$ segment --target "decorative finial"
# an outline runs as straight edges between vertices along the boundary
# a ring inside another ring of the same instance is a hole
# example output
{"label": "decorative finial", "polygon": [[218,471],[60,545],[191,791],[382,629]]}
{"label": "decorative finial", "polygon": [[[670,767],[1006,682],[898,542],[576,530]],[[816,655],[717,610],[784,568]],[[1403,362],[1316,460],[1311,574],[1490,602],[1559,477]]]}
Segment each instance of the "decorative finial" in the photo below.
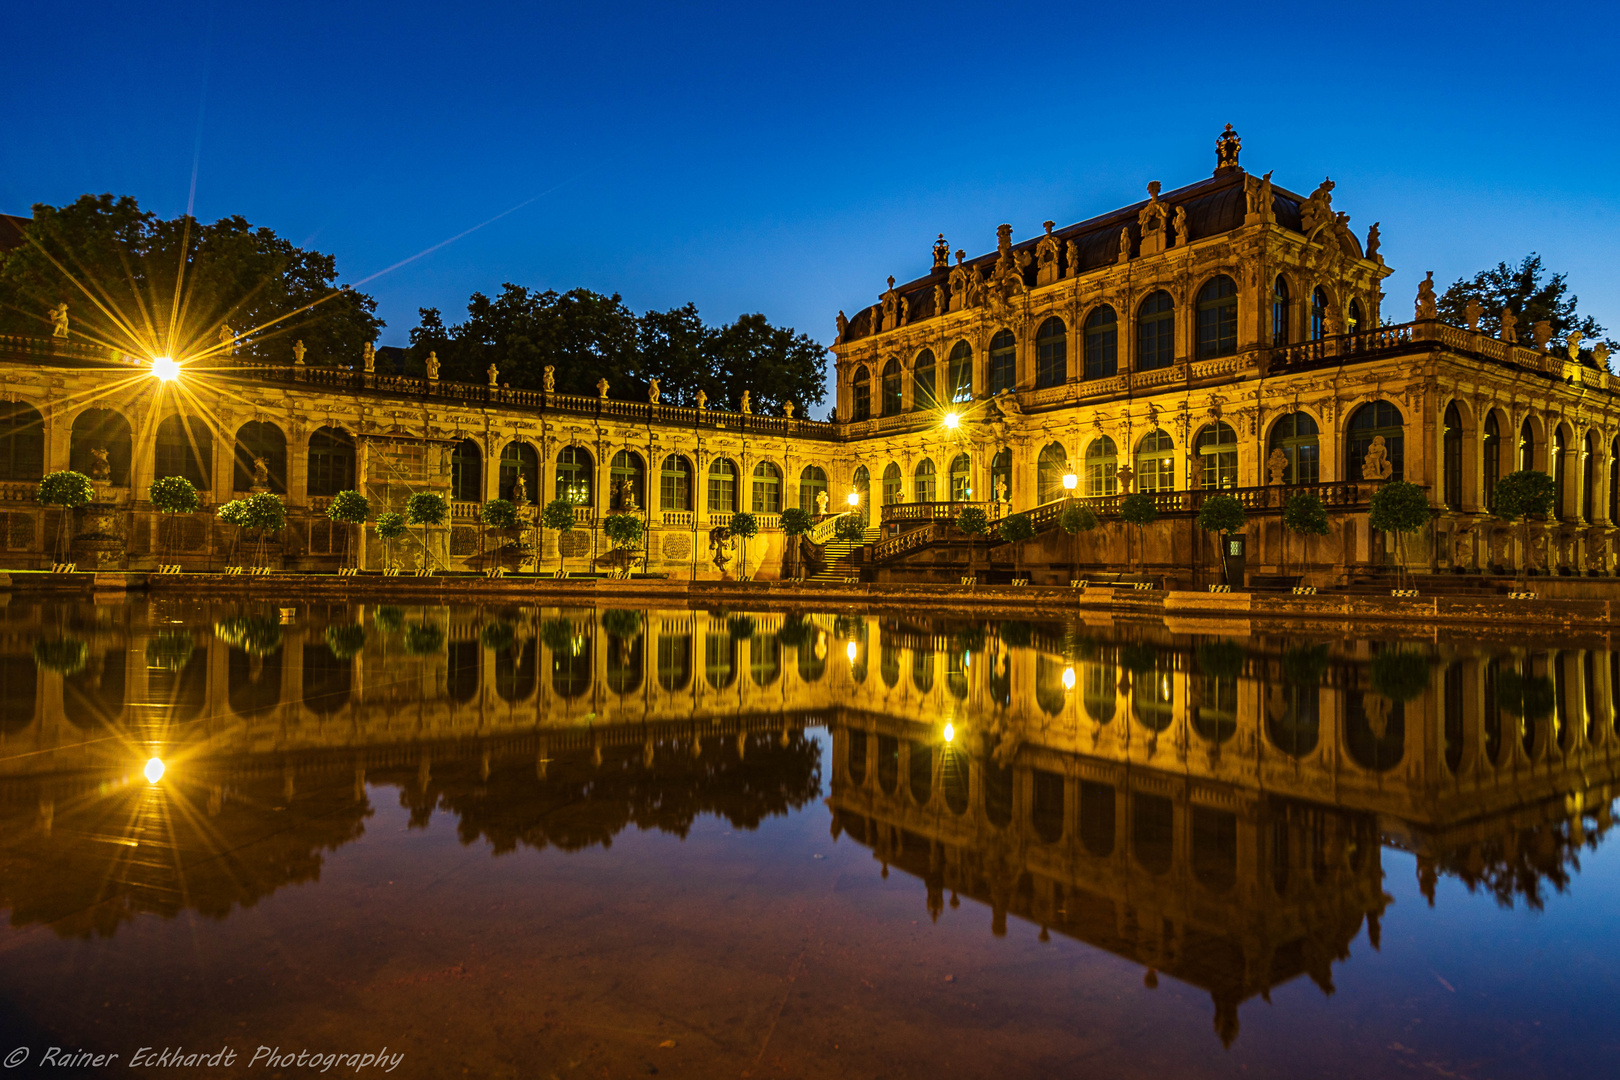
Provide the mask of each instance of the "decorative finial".
{"label": "decorative finial", "polygon": [[890,275],[887,279],[888,288],[892,291],[896,280],[894,276]]}
{"label": "decorative finial", "polygon": [[933,265],[935,269],[948,268],[949,262],[950,248],[941,232],[933,247]]}
{"label": "decorative finial", "polygon": [[1055,221],[1049,220],[1042,223],[1047,235],[1051,234],[1055,226]]}
{"label": "decorative finial", "polygon": [[958,265],[962,264],[965,258],[965,250],[961,249],[956,249],[955,256]]}
{"label": "decorative finial", "polygon": [[1150,201],[1156,201],[1163,185],[1159,181],[1154,180],[1148,182],[1147,189],[1150,196]]}
{"label": "decorative finial", "polygon": [[295,358],[295,364],[302,365],[305,363],[305,357],[307,350],[301,338],[294,343],[293,351]]}
{"label": "decorative finial", "polygon": [[1239,153],[1241,149],[1241,141],[1232,124],[1228,123],[1217,141],[1217,173],[1228,168],[1237,168],[1239,164]]}

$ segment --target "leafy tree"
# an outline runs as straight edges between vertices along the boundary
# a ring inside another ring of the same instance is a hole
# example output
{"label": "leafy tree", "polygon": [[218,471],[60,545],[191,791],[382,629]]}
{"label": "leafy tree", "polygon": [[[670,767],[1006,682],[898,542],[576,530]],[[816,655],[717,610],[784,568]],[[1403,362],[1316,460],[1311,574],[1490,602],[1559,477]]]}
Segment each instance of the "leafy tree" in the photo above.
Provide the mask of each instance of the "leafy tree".
{"label": "leafy tree", "polygon": [[753,514],[739,511],[733,515],[728,527],[731,535],[742,538],[742,546],[739,558],[738,580],[747,580],[747,541],[758,533],[758,523]]}
{"label": "leafy tree", "polygon": [[232,499],[217,508],[216,515],[220,521],[233,527],[231,546],[227,559],[227,565],[236,565],[236,556],[238,543],[247,523],[247,508],[244,500]]}
{"label": "leafy tree", "polygon": [[[1457,279],[1436,302],[1442,320],[1455,325],[1466,326],[1466,308],[1470,300],[1477,300],[1482,308],[1480,328],[1493,336],[1500,336],[1500,314],[1504,307],[1511,309],[1518,318],[1516,329],[1520,342],[1529,342],[1534,322],[1545,320],[1551,324],[1553,341],[1564,342],[1571,331],[1579,331],[1588,347],[1604,340],[1611,351],[1620,351],[1620,344],[1607,336],[1607,331],[1590,316],[1577,313],[1578,297],[1569,294],[1565,274],[1547,276],[1539,255],[1531,252],[1514,267],[1504,261],[1467,279]],[[1591,356],[1588,348],[1582,350],[1582,357]]]}
{"label": "leafy tree", "polygon": [[437,623],[427,622],[414,622],[405,627],[404,640],[404,647],[407,654],[417,656],[432,655],[442,650],[444,642],[444,632]]}
{"label": "leafy tree", "polygon": [[269,656],[279,651],[283,643],[281,627],[276,620],[260,615],[236,615],[215,622],[214,635],[229,646],[241,649],[251,656]]}
{"label": "leafy tree", "polygon": [[1098,527],[1098,519],[1094,511],[1084,504],[1077,503],[1064,508],[1059,517],[1059,527],[1072,536],[1081,532],[1088,532]]}
{"label": "leafy tree", "polygon": [[182,629],[171,629],[159,632],[148,640],[145,651],[145,660],[149,669],[177,672],[183,670],[196,650],[196,642],[190,631]]}
{"label": "leafy tree", "polygon": [[404,623],[403,610],[398,606],[384,605],[376,608],[373,618],[374,624],[385,636],[399,633],[403,627]]}
{"label": "leafy tree", "polygon": [[645,526],[641,518],[634,514],[620,513],[607,515],[603,520],[603,533],[613,545],[614,563],[623,577],[628,577],[635,562],[634,548],[641,543],[645,533]]}
{"label": "leafy tree", "polygon": [[354,557],[357,553],[352,542],[353,534],[356,527],[363,526],[369,515],[369,502],[366,497],[353,490],[344,490],[334,496],[327,509],[327,516],[333,521],[345,524],[348,528],[344,531],[345,565],[357,565],[358,560]]}
{"label": "leafy tree", "polygon": [[726,624],[728,635],[735,640],[751,640],[756,632],[756,623],[752,617],[745,615],[732,615],[727,618]]}
{"label": "leafy tree", "polygon": [[285,506],[280,497],[272,493],[263,492],[251,495],[242,501],[244,505],[242,515],[244,527],[258,536],[258,547],[256,565],[265,565],[265,554],[268,537],[280,534],[285,526],[287,518]]}
{"label": "leafy tree", "polygon": [[1141,535],[1143,527],[1156,521],[1158,513],[1152,494],[1138,491],[1127,496],[1122,500],[1120,508],[1121,519],[1129,525],[1134,526],[1137,537],[1137,558],[1132,558],[1132,565],[1140,571],[1139,558],[1141,546]]}
{"label": "leafy tree", "polygon": [[480,642],[482,646],[498,653],[511,649],[516,642],[515,629],[511,623],[504,621],[493,621],[486,624],[480,631]]}
{"label": "leafy tree", "polygon": [[1497,705],[1515,719],[1541,720],[1552,714],[1556,703],[1556,688],[1552,680],[1548,677],[1506,667],[1499,672],[1497,680]]}
{"label": "leafy tree", "polygon": [[[958,513],[955,523],[956,528],[970,538],[988,534],[991,524],[985,510],[976,506],[967,506]],[[969,546],[969,575],[974,575],[976,558],[975,547]]]}
{"label": "leafy tree", "polygon": [[37,499],[42,505],[58,507],[59,511],[58,561],[66,562],[68,541],[67,524],[72,510],[89,503],[94,497],[94,488],[89,476],[70,470],[59,470],[43,475],[37,491]]}
{"label": "leafy tree", "polygon": [[1199,644],[1196,654],[1200,673],[1207,676],[1233,678],[1241,676],[1244,658],[1244,651],[1239,643],[1229,639],[1223,639]]}
{"label": "leafy tree", "polygon": [[1231,584],[1225,539],[1230,535],[1243,529],[1246,522],[1246,515],[1242,505],[1235,497],[1221,493],[1215,493],[1204,497],[1197,519],[1198,526],[1204,531],[1219,534],[1218,547],[1221,559],[1223,583]]}
{"label": "leafy tree", "polygon": [[[1290,497],[1283,506],[1282,521],[1285,530],[1305,536],[1325,536],[1330,534],[1330,525],[1325,505],[1317,495],[1307,492],[1298,492]],[[1284,540],[1284,573],[1286,569],[1287,546],[1285,533]]]}
{"label": "leafy tree", "polygon": [[621,642],[631,642],[642,633],[642,617],[639,611],[620,609],[610,609],[601,614],[601,626],[607,634]]}
{"label": "leafy tree", "polygon": [[1429,684],[1429,666],[1427,658],[1422,654],[1409,649],[1394,648],[1383,650],[1373,657],[1370,667],[1371,690],[1392,701],[1403,702],[1414,700],[1426,690]]}
{"label": "leafy tree", "polygon": [[1404,481],[1391,481],[1385,483],[1375,491],[1369,503],[1369,526],[1374,529],[1396,533],[1400,580],[1405,581],[1407,574],[1403,540],[1407,534],[1418,531],[1427,524],[1432,516],[1424,490],[1416,484]]}
{"label": "leafy tree", "polygon": [[42,669],[65,675],[72,675],[85,668],[88,657],[88,646],[84,641],[66,636],[52,639],[35,640],[32,650],[36,664]]}
{"label": "leafy tree", "polygon": [[724,400],[728,389],[712,363],[714,330],[704,324],[695,306],[690,303],[664,312],[648,311],[637,322],[637,346],[639,353],[639,375],[641,380],[656,378],[660,380],[661,400],[671,404],[690,407],[695,405],[697,392],[702,389],[711,400]]}
{"label": "leafy tree", "polygon": [[423,566],[432,556],[431,549],[427,541],[427,528],[442,525],[449,515],[449,507],[444,497],[436,492],[419,492],[411,495],[407,502],[405,513],[408,524],[422,526],[422,532],[420,541],[423,555]]}
{"label": "leafy tree", "polygon": [[777,413],[788,400],[796,405],[799,416],[810,406],[822,403],[825,397],[825,349],[806,334],[796,334],[793,329],[773,327],[762,314],[742,315],[735,322],[721,328],[713,337],[711,357],[716,369],[723,374],[722,400],[734,404],[745,389],[751,392],[755,411]]}
{"label": "leafy tree", "polygon": [[541,519],[542,527],[559,532],[557,541],[559,560],[559,570],[564,566],[562,535],[571,531],[574,526],[574,505],[569,499],[559,498],[548,502],[542,510]]}
{"label": "leafy tree", "polygon": [[384,561],[389,567],[393,566],[394,542],[405,535],[407,531],[407,523],[405,517],[398,513],[387,512],[378,516],[376,523],[376,532],[384,543]]}
{"label": "leafy tree", "polygon": [[1532,518],[1544,518],[1552,511],[1556,492],[1555,484],[1547,473],[1535,470],[1519,470],[1498,479],[1494,488],[1492,515],[1507,523],[1517,520],[1521,523],[1522,554],[1518,561],[1518,580],[1523,581],[1528,573],[1530,539],[1530,523]]}
{"label": "leafy tree", "polygon": [[1028,514],[1021,513],[1009,516],[999,523],[998,532],[999,537],[1013,546],[1015,561],[1015,577],[1022,578],[1021,567],[1021,556],[1023,543],[1035,537],[1036,533]]}
{"label": "leafy tree", "polygon": [[575,645],[576,637],[572,622],[565,617],[548,620],[541,628],[540,637],[543,644],[555,654],[578,655],[581,650]]}
{"label": "leafy tree", "polygon": [[780,527],[787,539],[788,571],[790,576],[798,571],[800,539],[812,526],[813,522],[812,514],[800,507],[790,507],[783,510],[780,516]]}
{"label": "leafy tree", "polygon": [[864,540],[865,534],[865,527],[858,514],[847,512],[838,516],[834,525],[834,534],[836,539],[848,542],[860,542]]}
{"label": "leafy tree", "polygon": [[[47,309],[61,302],[69,305],[73,338],[102,343],[140,356],[169,355],[180,358],[218,349],[220,328],[227,324],[237,333],[237,356],[263,362],[292,363],[294,341],[303,340],[313,364],[354,365],[382,326],[371,297],[338,284],[334,257],[299,247],[234,215],[206,225],[186,216],[165,220],[140,209],[134,198],[85,195],[65,207],[36,204],[25,232],[28,242],[8,252],[0,266],[0,333],[46,336],[51,332]],[[181,315],[174,338],[167,337],[172,313]]]}
{"label": "leafy tree", "polygon": [[344,661],[351,659],[362,651],[366,640],[365,626],[359,624],[327,626],[324,636],[328,648],[336,660]]}
{"label": "leafy tree", "polygon": [[172,548],[174,537],[172,515],[179,513],[191,513],[196,511],[200,504],[198,492],[188,478],[170,476],[157,479],[149,486],[149,498],[153,505],[168,518],[160,529],[160,551],[166,553]]}

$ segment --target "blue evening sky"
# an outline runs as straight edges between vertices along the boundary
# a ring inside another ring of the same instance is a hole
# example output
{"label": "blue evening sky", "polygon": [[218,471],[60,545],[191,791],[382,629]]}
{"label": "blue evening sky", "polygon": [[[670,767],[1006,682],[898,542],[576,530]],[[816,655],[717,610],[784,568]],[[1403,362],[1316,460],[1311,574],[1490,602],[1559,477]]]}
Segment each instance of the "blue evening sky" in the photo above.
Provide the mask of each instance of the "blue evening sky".
{"label": "blue evening sky", "polygon": [[337,256],[344,281],[358,281],[520,205],[509,214],[363,286],[380,299],[384,344],[403,344],[421,306],[437,306],[454,322],[472,290],[497,291],[502,282],[619,292],[636,311],[694,302],[711,323],[754,311],[830,343],[835,313],[873,303],[889,273],[903,281],[926,271],[935,233],[974,254],[993,248],[1000,221],[1021,238],[1140,199],[1148,179],[1172,188],[1210,174],[1216,133],[1230,121],[1243,136],[1243,166],[1307,193],[1328,173],[1358,235],[1377,219],[1391,267],[1385,317],[1409,319],[1415,282],[1430,268],[1440,283],[1534,250],[1568,275],[1585,311],[1620,332],[1617,102],[1613,69],[1620,4],[931,4],[926,5],[432,4],[401,0],[390,4],[33,4],[10,9],[0,159],[0,211],[25,214],[36,200],[59,204],[86,192],[128,193],[166,217],[184,211],[195,173],[195,211],[206,220],[234,213]]}

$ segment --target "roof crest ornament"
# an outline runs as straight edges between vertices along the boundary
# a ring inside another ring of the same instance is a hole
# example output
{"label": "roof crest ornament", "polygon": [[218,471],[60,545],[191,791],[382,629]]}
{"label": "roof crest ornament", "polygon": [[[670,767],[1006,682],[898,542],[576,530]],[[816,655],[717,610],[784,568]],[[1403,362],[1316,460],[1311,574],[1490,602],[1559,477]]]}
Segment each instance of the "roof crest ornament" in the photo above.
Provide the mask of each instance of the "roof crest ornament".
{"label": "roof crest ornament", "polygon": [[1239,156],[1242,141],[1229,122],[1217,140],[1216,148],[1217,160],[1216,175],[1227,169],[1235,169],[1239,167]]}

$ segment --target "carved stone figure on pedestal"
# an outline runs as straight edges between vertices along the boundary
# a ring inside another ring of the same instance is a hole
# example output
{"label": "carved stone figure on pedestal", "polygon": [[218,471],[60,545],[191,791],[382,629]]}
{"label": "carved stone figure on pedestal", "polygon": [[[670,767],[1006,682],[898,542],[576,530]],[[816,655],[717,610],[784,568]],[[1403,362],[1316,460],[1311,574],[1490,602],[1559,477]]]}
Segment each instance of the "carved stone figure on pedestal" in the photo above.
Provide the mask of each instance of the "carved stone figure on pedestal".
{"label": "carved stone figure on pedestal", "polygon": [[1008,490],[1006,479],[1002,477],[998,477],[995,482],[994,495],[995,501],[999,503],[1004,503],[1008,502],[1007,494]]}
{"label": "carved stone figure on pedestal", "polygon": [[948,277],[949,295],[948,310],[954,312],[962,309],[966,302],[969,271],[962,263],[965,253],[959,249],[956,253],[957,265],[951,269]]}
{"label": "carved stone figure on pedestal", "polygon": [[1484,310],[1477,298],[1470,298],[1464,309],[1464,318],[1468,330],[1477,332],[1479,322]]}
{"label": "carved stone figure on pedestal", "polygon": [[[233,329],[228,325],[222,324],[219,329],[218,336],[222,354],[228,357],[236,354],[237,350],[236,335]],[[371,347],[369,342],[366,347],[368,353]]]}
{"label": "carved stone figure on pedestal", "polygon": [[1200,490],[1204,488],[1204,478],[1205,468],[1201,455],[1194,455],[1189,460],[1189,490]]}
{"label": "carved stone figure on pedestal", "polygon": [[1042,286],[1056,282],[1059,278],[1059,269],[1060,249],[1058,241],[1051,233],[1056,223],[1049,220],[1044,223],[1045,233],[1037,243],[1036,250],[1037,275],[1036,284]]}
{"label": "carved stone figure on pedestal", "polygon": [[1184,206],[1177,206],[1174,212],[1173,223],[1176,236],[1175,243],[1178,247],[1186,244],[1191,240],[1186,210]]}
{"label": "carved stone figure on pedestal", "polygon": [[598,395],[600,399],[606,399],[608,395],[609,383],[605,377],[600,377],[596,384]]}
{"label": "carved stone figure on pedestal", "polygon": [[1284,485],[1288,462],[1287,454],[1280,448],[1274,448],[1267,461],[1267,468],[1271,485]]}
{"label": "carved stone figure on pedestal", "polygon": [[1381,435],[1375,435],[1372,440],[1364,457],[1362,468],[1362,476],[1364,480],[1383,481],[1392,477],[1393,465],[1388,459],[1388,453],[1385,438]]}
{"label": "carved stone figure on pedestal", "polygon": [[1535,348],[1539,351],[1544,351],[1553,334],[1550,321],[1543,320],[1533,323],[1532,334]]}
{"label": "carved stone figure on pedestal", "polygon": [[1120,466],[1116,472],[1117,491],[1122,495],[1130,494],[1134,480],[1134,471],[1126,464]]}
{"label": "carved stone figure on pedestal", "polygon": [[1501,341],[1514,345],[1517,341],[1517,333],[1516,329],[1518,317],[1510,308],[1505,306],[1502,310],[1500,320],[1501,327],[1500,334]]}
{"label": "carved stone figure on pedestal", "polygon": [[740,412],[746,415],[752,413],[751,396],[751,392],[746,390],[741,394],[740,405]]}
{"label": "carved stone figure on pedestal", "polygon": [[528,497],[525,476],[520,470],[511,488],[511,501],[518,506],[522,506],[528,504]]}
{"label": "carved stone figure on pedestal", "polygon": [[498,379],[499,371],[497,365],[491,363],[487,369],[488,385],[493,388],[498,386]]}
{"label": "carved stone figure on pedestal", "polygon": [[546,393],[551,393],[555,392],[555,369],[554,365],[545,365],[543,372],[543,388]]}
{"label": "carved stone figure on pedestal", "polygon": [[90,451],[92,460],[90,467],[90,480],[104,483],[110,481],[110,472],[109,453],[107,449],[102,447],[93,447]]}
{"label": "carved stone figure on pedestal", "polygon": [[660,382],[658,378],[651,378],[649,381],[649,402],[653,404],[659,404],[661,396]]}
{"label": "carved stone figure on pedestal", "polygon": [[1566,338],[1566,350],[1569,360],[1579,362],[1580,344],[1584,336],[1580,331],[1571,331]]}
{"label": "carved stone figure on pedestal", "polygon": [[305,358],[307,350],[301,339],[294,342],[293,351],[295,358],[295,365],[301,366],[305,364]]}
{"label": "carved stone figure on pedestal", "polygon": [[65,301],[49,309],[49,316],[53,326],[53,338],[69,338],[69,323],[68,306]]}
{"label": "carved stone figure on pedestal", "polygon": [[435,381],[439,378],[440,362],[436,355],[436,351],[431,351],[425,363],[427,379]]}
{"label": "carved stone figure on pedestal", "polygon": [[1325,179],[1300,207],[1301,225],[1303,231],[1310,236],[1320,229],[1336,223],[1336,217],[1331,207],[1332,192],[1336,186],[1330,178]]}
{"label": "carved stone figure on pedestal", "polygon": [[695,395],[696,407],[699,411],[705,410],[708,398],[706,391],[699,389]]}
{"label": "carved stone figure on pedestal", "polygon": [[933,268],[937,270],[948,267],[950,250],[948,244],[941,232],[933,246]]}
{"label": "carved stone figure on pedestal", "polygon": [[1419,321],[1437,319],[1437,304],[1434,291],[1433,270],[1427,272],[1426,278],[1419,284],[1415,304],[1415,319]]}
{"label": "carved stone figure on pedestal", "polygon": [[1128,227],[1122,227],[1119,236],[1119,248],[1117,262],[1121,264],[1128,262],[1130,257],[1131,241]]}
{"label": "carved stone figure on pedestal", "polygon": [[1604,370],[1608,370],[1608,360],[1610,353],[1608,345],[1604,342],[1600,342],[1593,347],[1593,358],[1599,368]]}
{"label": "carved stone figure on pedestal", "polygon": [[637,508],[635,488],[631,480],[627,477],[619,484],[619,508],[621,512],[635,512]]}
{"label": "carved stone figure on pedestal", "polygon": [[250,490],[255,493],[263,492],[269,490],[268,462],[266,457],[257,455],[253,459],[253,482]]}
{"label": "carved stone figure on pedestal", "polygon": [[1077,241],[1070,239],[1066,244],[1065,248],[1067,268],[1066,275],[1070,277],[1078,276],[1080,269],[1080,261],[1079,246]]}
{"label": "carved stone figure on pedestal", "polygon": [[362,359],[364,372],[369,373],[374,373],[376,357],[375,349],[372,343],[368,342],[364,344]]}
{"label": "carved stone figure on pedestal", "polygon": [[848,320],[844,312],[840,310],[837,315],[836,320],[836,336],[835,341],[842,342],[847,334],[848,326]]}
{"label": "carved stone figure on pedestal", "polygon": [[1216,150],[1217,156],[1217,171],[1224,168],[1238,168],[1241,140],[1231,124],[1227,124],[1217,140]]}
{"label": "carved stone figure on pedestal", "polygon": [[796,406],[793,401],[790,400],[783,403],[783,412],[785,417],[789,418],[793,418]]}
{"label": "carved stone figure on pedestal", "polygon": [[1365,248],[1365,257],[1370,260],[1381,261],[1379,254],[1381,243],[1379,222],[1375,222],[1369,228]]}

